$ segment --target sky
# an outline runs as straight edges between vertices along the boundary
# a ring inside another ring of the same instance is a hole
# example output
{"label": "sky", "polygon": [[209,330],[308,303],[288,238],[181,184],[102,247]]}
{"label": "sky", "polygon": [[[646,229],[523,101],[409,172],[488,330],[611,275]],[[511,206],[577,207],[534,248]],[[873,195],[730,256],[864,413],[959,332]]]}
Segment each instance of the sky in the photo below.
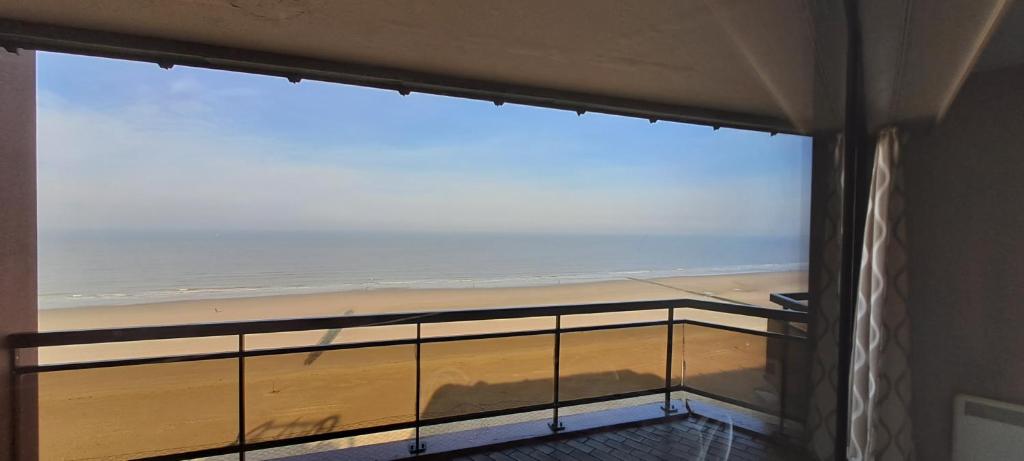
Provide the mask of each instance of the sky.
{"label": "sky", "polygon": [[41,230],[338,230],[616,234],[718,234],[764,236],[806,236],[808,222],[811,146],[809,138],[661,122],[589,113],[579,116],[572,112],[420,94],[401,96],[397,92],[310,81],[294,84],[280,78],[175,66],[168,71],[151,64],[47,53],[38,54],[38,158],[39,224]]}

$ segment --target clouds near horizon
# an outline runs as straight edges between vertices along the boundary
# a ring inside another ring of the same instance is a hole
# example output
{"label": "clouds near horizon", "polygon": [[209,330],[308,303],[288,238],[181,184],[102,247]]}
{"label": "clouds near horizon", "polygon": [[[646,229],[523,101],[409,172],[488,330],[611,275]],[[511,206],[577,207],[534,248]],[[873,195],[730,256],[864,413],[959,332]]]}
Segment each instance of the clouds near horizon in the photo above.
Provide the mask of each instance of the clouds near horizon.
{"label": "clouds near horizon", "polygon": [[580,117],[568,112],[422,95],[402,97],[391,92],[310,82],[292,86],[282,79],[176,67],[169,72],[144,64],[40,53],[39,64],[38,161],[40,228],[44,229],[175,229],[480,231],[567,233],[631,233],[801,236],[808,230],[810,143],[806,138],[689,126],[590,114]]}

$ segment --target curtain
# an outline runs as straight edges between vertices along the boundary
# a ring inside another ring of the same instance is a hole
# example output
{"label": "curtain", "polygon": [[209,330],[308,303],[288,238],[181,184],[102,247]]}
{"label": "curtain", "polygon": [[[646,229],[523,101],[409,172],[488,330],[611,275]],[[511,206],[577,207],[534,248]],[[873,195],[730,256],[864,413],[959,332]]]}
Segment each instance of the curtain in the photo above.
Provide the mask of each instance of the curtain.
{"label": "curtain", "polygon": [[847,454],[850,460],[909,460],[914,458],[910,417],[910,374],[909,365],[910,321],[907,310],[907,286],[904,205],[904,193],[901,175],[902,162],[897,130],[888,127],[879,133],[872,173],[854,324],[854,346],[851,371],[850,436]]}
{"label": "curtain", "polygon": [[806,421],[806,447],[812,459],[820,461],[833,460],[835,452],[837,393],[839,379],[838,368],[838,348],[840,307],[839,272],[841,265],[843,171],[845,148],[843,135],[839,134],[831,145],[823,152],[815,152],[815,177],[821,180],[821,186],[815,186],[812,207],[822,218],[817,222],[812,223],[812,246],[810,284],[811,305],[815,308],[810,309],[809,342],[812,350],[810,366],[809,387],[811,392]]}

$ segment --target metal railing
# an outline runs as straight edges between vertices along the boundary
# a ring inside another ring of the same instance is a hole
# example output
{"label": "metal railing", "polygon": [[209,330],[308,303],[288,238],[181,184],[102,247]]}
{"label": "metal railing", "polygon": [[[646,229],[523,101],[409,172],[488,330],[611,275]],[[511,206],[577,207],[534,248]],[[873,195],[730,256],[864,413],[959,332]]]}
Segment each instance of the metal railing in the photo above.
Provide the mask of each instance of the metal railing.
{"label": "metal railing", "polygon": [[[258,450],[409,428],[414,431],[410,453],[422,453],[426,449],[421,442],[420,429],[427,426],[543,410],[551,410],[550,429],[556,432],[566,428],[559,417],[559,408],[651,395],[664,394],[663,410],[666,416],[678,410],[672,406],[671,392],[684,391],[760,411],[772,411],[744,401],[673,381],[673,363],[679,358],[673,340],[675,325],[688,325],[781,340],[786,344],[792,341],[806,341],[801,335],[754,330],[687,319],[677,319],[675,309],[692,309],[760,318],[787,323],[806,324],[806,312],[690,299],[552,306],[461,310],[235,322],[30,333],[12,335],[9,340],[11,351],[13,404],[21,405],[20,384],[22,375],[152,364],[160,364],[227,359],[237,359],[238,434],[236,443],[219,447],[160,455],[149,459],[180,459],[238,453],[244,461],[246,451]],[[415,346],[415,418],[409,421],[259,441],[246,441],[246,359],[255,357],[389,346],[410,345]],[[552,334],[552,399],[548,403],[436,417],[422,417],[421,348],[423,344],[530,336]],[[664,385],[654,388],[565,400],[559,397],[562,334],[654,326],[665,326],[666,350]],[[18,364],[18,352],[25,349],[136,341],[210,337],[237,336],[237,351],[52,364]],[[267,349],[246,349],[246,335],[381,326],[386,325],[416,325],[416,337],[354,343],[337,343]],[[424,324],[539,317],[554,318],[554,328],[447,336],[425,337],[420,332]],[[666,320],[571,327],[562,327],[562,316],[665,310]],[[785,366],[783,362],[782,401],[779,412],[780,421],[785,419]],[[17,419],[20,409],[16,406],[12,411]],[[12,440],[19,440],[17,432]]]}
{"label": "metal railing", "polygon": [[799,293],[772,293],[770,296],[770,301],[781,306],[785,309],[803,312],[808,312],[809,293],[803,292]]}

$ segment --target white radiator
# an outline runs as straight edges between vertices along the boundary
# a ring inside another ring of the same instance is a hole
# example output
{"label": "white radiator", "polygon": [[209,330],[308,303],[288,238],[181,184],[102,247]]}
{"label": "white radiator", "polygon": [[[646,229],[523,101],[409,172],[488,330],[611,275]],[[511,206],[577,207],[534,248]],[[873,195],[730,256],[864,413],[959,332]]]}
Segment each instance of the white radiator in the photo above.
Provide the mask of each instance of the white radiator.
{"label": "white radiator", "polygon": [[954,400],[953,429],[953,461],[1024,460],[1024,406],[966,395],[958,395]]}

